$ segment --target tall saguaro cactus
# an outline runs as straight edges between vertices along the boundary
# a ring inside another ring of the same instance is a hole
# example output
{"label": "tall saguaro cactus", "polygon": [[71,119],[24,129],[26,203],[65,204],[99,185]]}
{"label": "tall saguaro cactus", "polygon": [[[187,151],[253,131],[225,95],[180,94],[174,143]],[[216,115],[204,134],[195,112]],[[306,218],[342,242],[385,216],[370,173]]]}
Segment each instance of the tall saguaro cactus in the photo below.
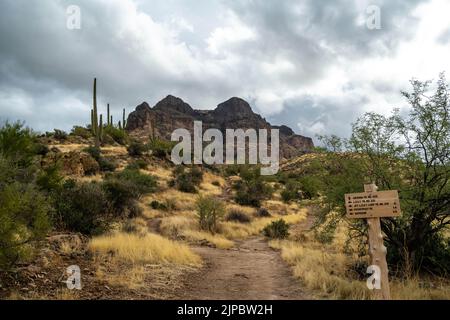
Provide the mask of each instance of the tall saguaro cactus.
{"label": "tall saguaro cactus", "polygon": [[111,125],[113,124],[110,122],[110,106],[108,102],[107,107],[107,124],[108,126]]}
{"label": "tall saguaro cactus", "polygon": [[93,108],[92,123],[91,123],[93,134],[96,135],[98,130],[98,123],[97,104],[97,80],[98,79],[94,78],[93,91]]}
{"label": "tall saguaro cactus", "polygon": [[[98,120],[97,99],[97,80],[98,79],[94,78],[93,91],[93,107],[91,110],[91,130],[93,135],[95,139],[95,144],[98,148],[102,139],[103,131],[102,115],[100,115],[100,125]],[[108,113],[109,111],[109,105],[108,107]]]}
{"label": "tall saguaro cactus", "polygon": [[94,121],[95,123],[94,117],[94,113],[92,108],[91,110],[91,131],[94,135]]}
{"label": "tall saguaro cactus", "polygon": [[101,141],[103,140],[103,116],[101,113],[100,115],[98,135],[98,140]]}
{"label": "tall saguaro cactus", "polygon": [[126,127],[126,118],[125,120],[126,111],[124,107],[123,109],[123,114],[122,123],[124,131]]}

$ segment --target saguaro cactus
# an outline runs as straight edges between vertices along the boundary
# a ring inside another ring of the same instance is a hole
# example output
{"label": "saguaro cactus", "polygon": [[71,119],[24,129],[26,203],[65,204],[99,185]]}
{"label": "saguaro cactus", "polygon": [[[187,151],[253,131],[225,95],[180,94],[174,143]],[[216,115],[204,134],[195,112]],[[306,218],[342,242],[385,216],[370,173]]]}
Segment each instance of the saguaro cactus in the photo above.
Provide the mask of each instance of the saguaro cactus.
{"label": "saguaro cactus", "polygon": [[94,133],[94,116],[93,109],[91,109],[91,132]]}
{"label": "saguaro cactus", "polygon": [[126,127],[126,121],[125,117],[126,111],[124,107],[123,109],[123,116],[122,121],[124,131]]}
{"label": "saguaro cactus", "polygon": [[111,125],[113,124],[110,122],[110,106],[108,102],[107,107],[107,124],[108,126]]}
{"label": "saguaro cactus", "polygon": [[103,140],[103,123],[102,114],[100,114],[99,130],[98,131],[98,140],[101,141]]}
{"label": "saguaro cactus", "polygon": [[95,136],[98,130],[98,124],[97,105],[97,93],[96,95],[97,89],[97,80],[98,79],[94,78],[93,93],[93,115],[92,119],[93,121],[92,125],[93,133]]}

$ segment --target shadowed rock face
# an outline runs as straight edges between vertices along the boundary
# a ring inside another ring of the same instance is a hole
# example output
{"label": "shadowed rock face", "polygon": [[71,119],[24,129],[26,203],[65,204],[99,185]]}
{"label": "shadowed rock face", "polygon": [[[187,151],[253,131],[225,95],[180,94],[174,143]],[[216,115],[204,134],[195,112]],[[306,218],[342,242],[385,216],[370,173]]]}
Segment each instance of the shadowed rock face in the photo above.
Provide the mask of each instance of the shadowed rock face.
{"label": "shadowed rock face", "polygon": [[184,128],[193,132],[193,122],[197,120],[203,122],[203,129],[216,128],[224,132],[226,128],[235,129],[279,129],[280,135],[280,153],[283,158],[290,158],[311,151],[314,146],[311,138],[295,134],[293,130],[286,126],[273,126],[259,115],[253,112],[249,104],[244,100],[238,97],[234,97],[218,105],[216,109],[212,110],[195,110],[188,104],[179,98],[170,95],[157,103],[152,109],[145,101],[136,107],[135,111],[131,112],[127,121],[127,131],[134,136],[144,139],[148,139],[149,135],[153,134],[158,137],[166,139],[170,139],[170,135],[175,129]]}

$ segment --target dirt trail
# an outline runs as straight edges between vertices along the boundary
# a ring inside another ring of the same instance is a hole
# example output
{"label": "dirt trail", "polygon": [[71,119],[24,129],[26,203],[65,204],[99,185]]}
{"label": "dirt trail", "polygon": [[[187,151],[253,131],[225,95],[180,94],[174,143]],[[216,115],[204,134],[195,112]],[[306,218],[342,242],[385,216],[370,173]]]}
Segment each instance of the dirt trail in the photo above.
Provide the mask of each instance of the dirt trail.
{"label": "dirt trail", "polygon": [[301,290],[301,285],[292,275],[290,269],[281,258],[279,252],[270,248],[265,240],[259,237],[237,242],[234,249],[226,250],[204,247],[197,247],[193,249],[204,259],[205,266],[199,271],[189,275],[175,297],[181,299],[238,299],[308,299],[307,294]]}

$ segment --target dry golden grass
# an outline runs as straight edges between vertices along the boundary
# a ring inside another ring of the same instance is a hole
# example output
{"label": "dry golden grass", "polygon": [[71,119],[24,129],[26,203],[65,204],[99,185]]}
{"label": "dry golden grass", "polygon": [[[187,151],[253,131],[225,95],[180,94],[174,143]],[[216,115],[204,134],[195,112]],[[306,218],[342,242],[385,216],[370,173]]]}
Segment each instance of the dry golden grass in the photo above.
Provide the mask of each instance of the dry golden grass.
{"label": "dry golden grass", "polygon": [[119,232],[114,234],[96,237],[92,239],[89,246],[91,251],[97,255],[108,255],[112,254],[113,260],[135,264],[144,263],[171,263],[185,265],[199,265],[201,262],[200,257],[192,252],[188,246],[165,238],[156,234],[149,233],[144,236],[139,236],[135,234],[130,234]]}
{"label": "dry golden grass", "polygon": [[[225,180],[221,177],[213,174],[209,172],[204,172],[203,176],[203,180],[201,184],[200,185],[199,190],[200,194],[206,195],[217,196],[221,195],[223,191],[222,188],[225,184]],[[216,182],[220,184],[219,186],[212,184]]]}
{"label": "dry golden grass", "polygon": [[227,249],[233,247],[234,243],[230,240],[219,234],[212,234],[208,232],[204,231],[194,230],[188,230],[190,229],[183,231],[183,235],[188,239],[192,241],[206,241],[212,244],[216,247],[220,249]]}
{"label": "dry golden grass", "polygon": [[149,231],[146,220],[140,217],[136,218],[130,219],[122,223],[120,228],[116,232],[120,230],[126,232],[131,233],[131,232],[141,236],[145,236],[148,232]]}
{"label": "dry golden grass", "polygon": [[148,174],[155,176],[162,186],[167,187],[167,183],[172,179],[172,173],[171,169],[163,166],[149,165],[147,169],[142,171]]}
{"label": "dry golden grass", "polygon": [[96,275],[97,278],[108,282],[112,286],[119,286],[134,290],[142,288],[145,286],[146,271],[144,265],[140,265],[136,266],[128,266],[120,268],[119,266],[116,266],[116,271],[120,270],[119,272],[115,272],[107,271],[102,267],[97,268]]}
{"label": "dry golden grass", "polygon": [[274,215],[271,217],[255,218],[249,223],[241,223],[229,221],[225,221],[220,223],[220,233],[226,237],[230,239],[240,239],[259,234],[264,228],[266,226],[272,222],[279,219],[283,219],[286,223],[291,224],[296,224],[301,222],[306,219],[306,209],[298,210],[298,213],[287,215]]}
{"label": "dry golden grass", "polygon": [[103,155],[108,156],[126,156],[128,155],[127,148],[124,146],[105,146],[100,148]]}
{"label": "dry golden grass", "polygon": [[102,174],[94,174],[96,175],[82,176],[75,176],[75,179],[80,182],[100,182],[104,179],[103,178]]}
{"label": "dry golden grass", "polygon": [[198,224],[193,212],[192,216],[188,214],[184,215],[181,215],[166,217],[161,220],[160,229],[161,233],[166,236],[174,239],[179,238],[183,236],[184,231],[189,230],[197,230]]}
{"label": "dry golden grass", "polygon": [[450,300],[450,288],[449,284],[442,281],[433,281],[434,288],[430,288],[430,282],[421,281],[417,278],[413,278],[403,281],[398,280],[390,281],[391,298],[397,300]]}
{"label": "dry golden grass", "polygon": [[69,255],[78,251],[79,251],[82,245],[82,243],[80,239],[76,237],[69,240],[63,240],[60,244],[59,250],[62,254]]}
{"label": "dry golden grass", "polygon": [[269,243],[273,248],[280,249],[282,257],[288,264],[292,265],[294,276],[300,279],[308,289],[315,290],[320,294],[337,299],[370,299],[370,292],[367,288],[364,282],[347,279],[344,276],[350,262],[349,258],[345,254],[327,252],[321,248],[306,247],[296,242],[285,240],[274,240]]}
{"label": "dry golden grass", "polygon": [[195,210],[196,206],[197,195],[193,194],[186,193],[173,189],[168,189],[161,192],[156,193],[145,198],[145,201],[148,206],[152,200],[156,200],[160,202],[164,202],[165,200],[169,200],[175,203],[178,210]]}
{"label": "dry golden grass", "polygon": [[230,240],[219,234],[213,234],[200,230],[198,224],[194,211],[186,211],[182,217],[180,215],[163,218],[160,225],[160,230],[163,235],[176,239],[179,238],[183,238],[189,241],[193,242],[206,241],[216,246],[217,248],[224,249],[232,247],[234,243]]}
{"label": "dry golden grass", "polygon": [[226,206],[227,213],[233,210],[240,211],[250,216],[252,216],[256,213],[256,209],[253,207],[248,206],[244,206],[232,203],[227,203]]}
{"label": "dry golden grass", "polygon": [[89,146],[88,144],[52,144],[47,147],[51,148],[55,147],[57,148],[62,152],[67,153],[65,152],[77,151],[81,151]]}
{"label": "dry golden grass", "polygon": [[285,203],[280,200],[272,199],[264,201],[263,200],[262,207],[266,208],[270,213],[281,215],[295,214],[303,209],[298,208],[300,207],[295,203],[293,203],[287,204]]}

